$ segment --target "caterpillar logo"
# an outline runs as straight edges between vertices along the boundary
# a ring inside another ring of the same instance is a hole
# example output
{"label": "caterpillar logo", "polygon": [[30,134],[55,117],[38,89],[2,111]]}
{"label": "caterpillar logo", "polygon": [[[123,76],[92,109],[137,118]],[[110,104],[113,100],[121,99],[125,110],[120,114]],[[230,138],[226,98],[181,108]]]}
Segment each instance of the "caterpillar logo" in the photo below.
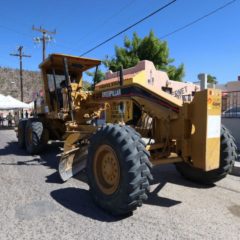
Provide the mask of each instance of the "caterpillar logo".
{"label": "caterpillar logo", "polygon": [[122,95],[121,94],[121,89],[117,89],[115,90],[111,90],[104,92],[102,92],[102,97],[104,98],[108,98],[118,96]]}

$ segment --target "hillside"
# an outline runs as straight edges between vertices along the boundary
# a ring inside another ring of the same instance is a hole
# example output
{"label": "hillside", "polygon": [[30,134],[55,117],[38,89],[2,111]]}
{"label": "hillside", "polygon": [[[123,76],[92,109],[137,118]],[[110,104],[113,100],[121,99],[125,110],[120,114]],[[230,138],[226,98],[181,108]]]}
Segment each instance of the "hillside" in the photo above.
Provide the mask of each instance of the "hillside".
{"label": "hillside", "polygon": [[[6,67],[0,67],[0,94],[9,95],[10,95],[20,100],[21,96],[20,89],[20,77],[19,70]],[[33,94],[37,92],[42,89],[41,84],[41,76],[40,72],[36,71],[28,71],[24,70],[23,73],[23,90],[24,102],[29,102],[33,100]],[[88,88],[90,84],[88,82],[84,82],[84,88]]]}
{"label": "hillside", "polygon": [[[9,95],[10,95],[20,100],[20,74],[18,69],[14,69],[5,67],[0,67],[0,94]],[[24,101],[27,102],[32,101],[33,93],[39,91],[41,88],[41,76],[40,72],[34,71],[23,71],[23,91]]]}

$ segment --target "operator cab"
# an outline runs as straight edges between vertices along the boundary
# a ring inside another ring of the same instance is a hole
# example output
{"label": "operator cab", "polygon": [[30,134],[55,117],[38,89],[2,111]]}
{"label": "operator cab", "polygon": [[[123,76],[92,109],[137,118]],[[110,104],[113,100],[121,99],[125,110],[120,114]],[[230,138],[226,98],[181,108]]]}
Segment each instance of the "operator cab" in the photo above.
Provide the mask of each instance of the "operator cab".
{"label": "operator cab", "polygon": [[91,68],[95,67],[97,68],[101,61],[94,59],[84,58],[80,57],[61,54],[51,54],[46,60],[42,62],[39,66],[41,70],[43,78],[43,88],[44,96],[40,104],[41,106],[37,103],[37,109],[41,108],[41,112],[44,113],[54,112],[56,113],[68,108],[68,91],[76,91],[82,89],[82,73]]}

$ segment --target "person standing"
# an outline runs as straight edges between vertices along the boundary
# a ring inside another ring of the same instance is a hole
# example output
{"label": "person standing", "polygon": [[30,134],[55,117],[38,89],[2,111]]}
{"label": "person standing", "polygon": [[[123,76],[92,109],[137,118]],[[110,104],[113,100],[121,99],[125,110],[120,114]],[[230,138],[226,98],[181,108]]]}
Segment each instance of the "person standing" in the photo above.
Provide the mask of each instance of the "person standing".
{"label": "person standing", "polygon": [[19,113],[17,110],[14,114],[14,118],[15,126],[18,126],[19,120]]}
{"label": "person standing", "polygon": [[12,115],[10,111],[6,118],[8,122],[8,126],[11,127],[12,125],[13,116]]}
{"label": "person standing", "polygon": [[28,111],[26,109],[25,114],[25,118],[28,118]]}
{"label": "person standing", "polygon": [[4,120],[3,115],[4,114],[0,113],[0,126],[3,126],[3,122]]}

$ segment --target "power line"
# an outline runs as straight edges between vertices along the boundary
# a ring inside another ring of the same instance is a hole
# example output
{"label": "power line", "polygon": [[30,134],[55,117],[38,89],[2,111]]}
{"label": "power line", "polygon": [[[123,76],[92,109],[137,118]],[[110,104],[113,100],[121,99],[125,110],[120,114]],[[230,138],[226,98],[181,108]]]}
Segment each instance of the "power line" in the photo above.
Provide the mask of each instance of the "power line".
{"label": "power line", "polygon": [[81,56],[85,55],[103,45],[120,35],[125,32],[137,25],[149,18],[161,11],[168,7],[177,1],[178,0],[172,0],[172,1],[166,4],[150,14],[145,17],[141,19],[135,23],[129,26],[118,33],[109,38],[96,46],[87,51],[80,55]]}
{"label": "power line", "polygon": [[[92,30],[88,32],[81,38],[76,43],[76,44],[71,43],[67,43],[67,45],[60,43],[62,44],[56,43],[56,44],[61,47],[61,46],[65,48],[65,49],[69,49],[73,51],[77,51],[80,49],[76,47],[80,45],[79,44],[79,42],[86,39],[90,36],[97,33],[95,32],[99,31],[98,30],[112,19],[123,12],[124,11],[135,2],[136,2],[136,0],[132,0],[127,4],[111,15],[104,20]],[[75,45],[74,48],[69,48],[70,45],[69,44]]]}
{"label": "power line", "polygon": [[166,34],[160,37],[160,39],[166,38],[172,35],[189,27],[192,25],[193,25],[198,22],[214,14],[221,10],[222,10],[232,4],[238,0],[232,0],[210,12],[204,15],[189,23],[183,26],[178,28],[173,31]]}
{"label": "power line", "polygon": [[46,50],[46,42],[49,42],[53,40],[53,39],[54,38],[49,35],[56,34],[56,30],[52,31],[47,30],[43,28],[40,25],[40,28],[35,28],[33,25],[32,30],[34,30],[42,33],[42,37],[38,37],[34,38],[34,41],[38,43],[42,42],[43,50],[42,48],[43,56],[43,61],[45,60]]}
{"label": "power line", "polygon": [[2,28],[15,33],[21,35],[26,36],[24,37],[28,37],[31,35],[25,34],[27,33],[19,32],[19,31],[5,26],[1,24],[0,27],[1,28]]}
{"label": "power line", "polygon": [[[84,40],[90,36],[94,34],[96,34],[96,32],[100,30],[102,26],[103,26],[112,19],[121,13],[127,8],[135,2],[137,0],[132,0],[132,1],[128,3],[128,4],[124,6],[116,12],[111,15],[102,21],[99,25],[95,26],[95,28],[85,34],[84,35],[83,37],[78,40],[79,43],[81,41]],[[73,49],[77,49],[76,47]]]}

